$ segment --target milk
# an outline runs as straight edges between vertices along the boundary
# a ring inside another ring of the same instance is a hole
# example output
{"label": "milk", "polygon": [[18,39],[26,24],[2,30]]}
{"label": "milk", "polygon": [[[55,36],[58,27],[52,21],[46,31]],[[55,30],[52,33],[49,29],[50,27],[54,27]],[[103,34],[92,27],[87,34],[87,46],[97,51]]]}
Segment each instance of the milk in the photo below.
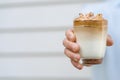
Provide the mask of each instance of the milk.
{"label": "milk", "polygon": [[77,42],[80,46],[80,52],[79,52],[82,58],[87,59],[102,59],[104,56],[106,48],[106,30],[99,30],[99,28],[91,27],[85,27],[83,26],[81,27],[78,26],[74,28],[75,35],[76,35]]}

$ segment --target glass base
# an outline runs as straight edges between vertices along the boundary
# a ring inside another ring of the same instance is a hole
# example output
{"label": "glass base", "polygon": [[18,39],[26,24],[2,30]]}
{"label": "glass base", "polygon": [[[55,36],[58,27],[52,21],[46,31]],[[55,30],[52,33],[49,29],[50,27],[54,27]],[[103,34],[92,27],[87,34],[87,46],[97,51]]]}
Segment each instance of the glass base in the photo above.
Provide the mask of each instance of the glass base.
{"label": "glass base", "polygon": [[82,59],[82,64],[85,65],[92,65],[101,64],[102,63],[102,59]]}

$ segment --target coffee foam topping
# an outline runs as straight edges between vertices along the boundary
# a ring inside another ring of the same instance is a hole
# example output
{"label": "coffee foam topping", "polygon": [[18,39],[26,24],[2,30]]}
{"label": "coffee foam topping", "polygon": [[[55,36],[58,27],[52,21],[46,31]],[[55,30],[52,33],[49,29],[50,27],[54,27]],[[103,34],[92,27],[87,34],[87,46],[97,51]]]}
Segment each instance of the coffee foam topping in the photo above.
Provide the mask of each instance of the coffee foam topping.
{"label": "coffee foam topping", "polygon": [[102,14],[93,15],[95,14],[91,12],[87,14],[85,14],[79,13],[79,17],[75,19],[75,21],[79,21],[90,20],[104,20],[103,16],[102,15]]}

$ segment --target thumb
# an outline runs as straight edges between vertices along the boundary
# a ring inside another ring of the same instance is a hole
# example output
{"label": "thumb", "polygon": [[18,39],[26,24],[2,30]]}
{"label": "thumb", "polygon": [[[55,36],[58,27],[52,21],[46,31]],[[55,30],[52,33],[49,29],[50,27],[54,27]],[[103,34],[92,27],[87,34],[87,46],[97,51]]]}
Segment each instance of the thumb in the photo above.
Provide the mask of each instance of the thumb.
{"label": "thumb", "polygon": [[107,35],[107,44],[105,45],[110,46],[114,45],[113,44],[113,41],[110,35]]}

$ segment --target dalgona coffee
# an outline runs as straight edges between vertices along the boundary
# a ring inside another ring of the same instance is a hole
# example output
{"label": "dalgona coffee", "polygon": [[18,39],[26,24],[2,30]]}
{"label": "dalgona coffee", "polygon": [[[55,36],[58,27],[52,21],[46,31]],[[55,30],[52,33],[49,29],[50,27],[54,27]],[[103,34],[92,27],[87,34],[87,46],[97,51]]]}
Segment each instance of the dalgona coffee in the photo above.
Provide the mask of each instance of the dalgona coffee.
{"label": "dalgona coffee", "polygon": [[106,47],[107,31],[107,20],[103,18],[102,14],[100,14],[94,15],[94,14],[90,12],[91,13],[85,14],[80,13],[78,19],[77,17],[74,21],[74,31],[77,41],[77,42],[80,46],[80,52],[79,52],[81,56],[82,63],[85,65],[90,64],[99,64],[101,63],[103,58],[105,54]]}

